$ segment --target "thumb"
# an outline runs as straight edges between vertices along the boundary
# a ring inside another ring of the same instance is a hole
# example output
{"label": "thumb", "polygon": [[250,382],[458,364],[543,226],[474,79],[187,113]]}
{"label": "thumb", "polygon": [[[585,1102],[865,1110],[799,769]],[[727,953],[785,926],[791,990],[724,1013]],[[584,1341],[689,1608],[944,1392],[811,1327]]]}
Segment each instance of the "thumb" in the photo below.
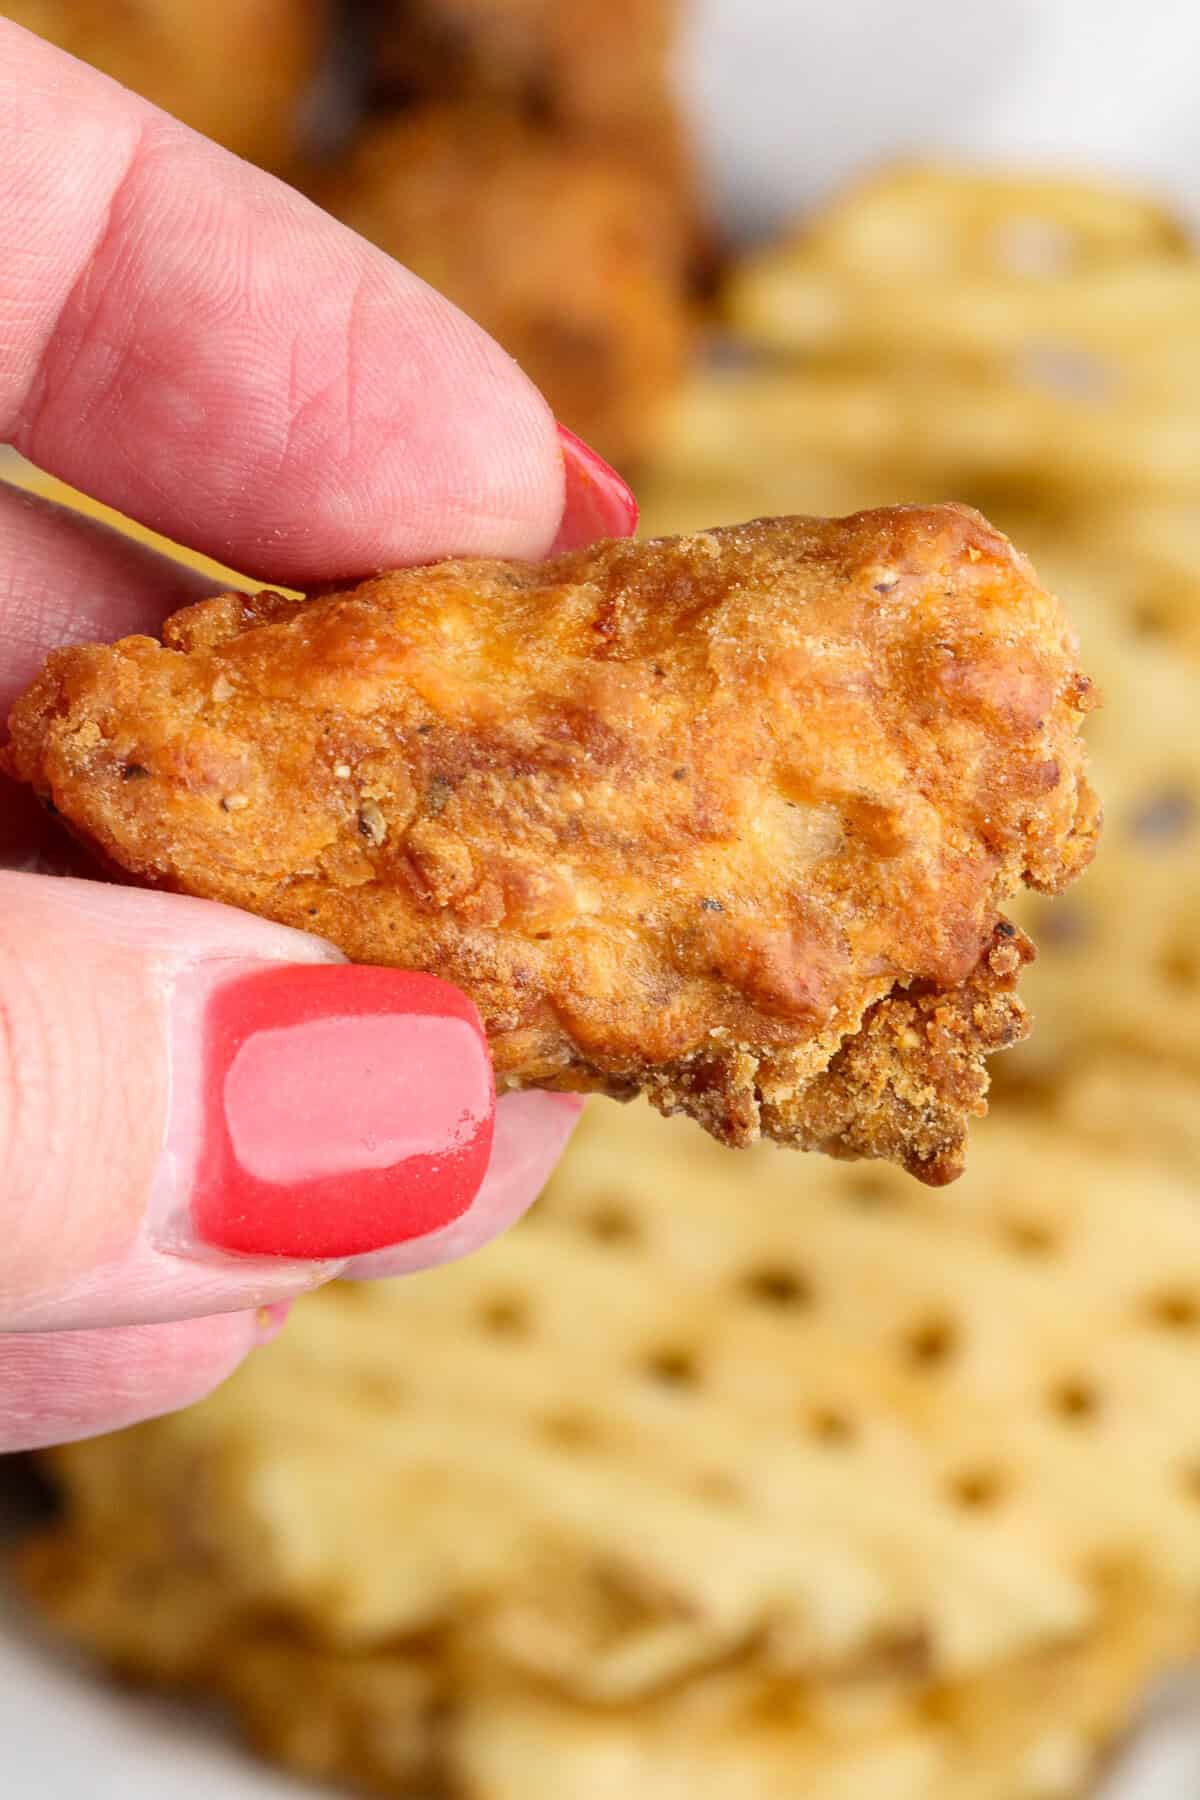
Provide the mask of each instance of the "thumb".
{"label": "thumb", "polygon": [[348,1258],[428,1235],[438,1242],[470,1206],[487,1170],[494,1113],[490,1060],[477,1016],[465,995],[430,976],[350,966],[324,941],[203,900],[60,878],[0,872],[0,1328],[36,1331],[144,1323],[252,1308],[291,1297],[335,1274]]}

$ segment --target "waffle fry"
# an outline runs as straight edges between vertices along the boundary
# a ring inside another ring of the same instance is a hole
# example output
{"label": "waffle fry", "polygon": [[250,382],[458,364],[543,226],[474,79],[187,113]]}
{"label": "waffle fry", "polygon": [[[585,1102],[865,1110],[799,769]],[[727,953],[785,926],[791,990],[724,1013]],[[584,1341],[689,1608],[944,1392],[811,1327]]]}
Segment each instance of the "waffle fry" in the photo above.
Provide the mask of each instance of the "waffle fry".
{"label": "waffle fry", "polygon": [[829,1723],[820,1704],[730,1673],[718,1674],[634,1710],[589,1710],[512,1678],[451,1665],[433,1651],[388,1650],[352,1659],[263,1637],[236,1646],[226,1685],[257,1748],[310,1777],[346,1779],[396,1796],[450,1790],[494,1800],[609,1800],[616,1790],[663,1800],[949,1800],[1056,1800],[1075,1793],[1119,1719],[1131,1713],[1140,1687],[1171,1652],[1192,1641],[1178,1608],[1165,1603],[1133,1620],[1120,1604],[1112,1606],[1102,1628],[1079,1643],[936,1696],[919,1707],[896,1701],[867,1728],[847,1731]]}
{"label": "waffle fry", "polygon": [[[129,1667],[132,1657],[233,1693],[278,1751],[327,1772],[344,1769],[390,1657],[442,1670],[437,1691],[478,1728],[482,1800],[518,1793],[520,1746],[535,1730],[550,1792],[582,1793],[626,1765],[656,1800],[695,1767],[696,1738],[712,1737],[713,1794],[822,1791],[783,1784],[804,1767],[850,1796],[900,1748],[921,1799],[966,1777],[952,1747],[992,1719],[976,1687],[1007,1675],[1017,1688],[1047,1657],[1089,1655],[1105,1637],[1116,1582],[1136,1641],[1153,1591],[1174,1618],[1200,1595],[1200,1339],[1178,1324],[1200,1256],[1200,1221],[1189,1186],[1074,1147],[1049,1125],[991,1123],[958,1190],[915,1190],[893,1171],[831,1165],[798,1176],[790,1160],[752,1151],[747,1175],[691,1127],[635,1108],[590,1114],[568,1165],[529,1220],[483,1256],[397,1287],[336,1290],[306,1303],[287,1335],[194,1413],[55,1455],[73,1505],[67,1533],[27,1553],[27,1579],[63,1628]],[[1071,1763],[1071,1784],[1166,1647],[1146,1651]],[[721,1720],[765,1695],[785,1713],[777,1751]],[[233,1642],[255,1642],[258,1674],[233,1675]],[[334,1720],[317,1732],[318,1704],[284,1702],[312,1681]],[[145,1608],[157,1567],[180,1604]],[[796,1184],[804,1185],[803,1242],[797,1240]],[[200,1574],[226,1609],[205,1604]]]}
{"label": "waffle fry", "polygon": [[[914,163],[886,169],[849,186],[825,213],[807,226],[798,241],[814,245],[818,258],[849,273],[871,274],[889,266],[905,276],[937,276],[951,269],[994,278],[1066,269],[1077,270],[1184,254],[1188,240],[1172,214],[1151,200],[1110,183],[1044,173]],[[786,258],[798,240],[785,240],[778,253]]]}
{"label": "waffle fry", "polygon": [[1053,914],[1034,905],[1021,914],[1030,931],[1044,926],[1039,967],[1029,972],[1027,987],[1037,1026],[1012,1075],[1020,1081],[1035,1072],[1062,1080],[1080,1060],[1106,1050],[1172,1060],[1200,1079],[1200,753],[1195,722],[1200,713],[1200,669],[1167,644],[1138,641],[1095,608],[1086,639],[1108,710],[1090,740],[1106,810],[1105,852],[1064,909]]}
{"label": "waffle fry", "polygon": [[846,193],[824,216],[740,266],[730,281],[727,311],[735,330],[753,341],[788,355],[853,347],[868,354],[996,357],[1065,341],[1076,347],[1140,346],[1165,327],[1190,330],[1199,275],[1181,227],[1162,208],[1111,186],[1051,177],[1020,177],[961,168],[912,167],[888,170]]}
{"label": "waffle fry", "polygon": [[1062,1800],[1079,1793],[1118,1720],[1129,1717],[1148,1678],[1194,1640],[1194,1625],[1176,1604],[1152,1613],[1143,1594],[1136,1615],[1118,1601],[1094,1633],[1068,1647],[1029,1658],[971,1683],[932,1692],[913,1705],[894,1705],[871,1727],[846,1731],[831,1726],[818,1699],[748,1683],[736,1673],[716,1676],[631,1715],[613,1717],[567,1708],[550,1696],[526,1690],[475,1688],[460,1722],[453,1759],[468,1791],[495,1800],[606,1800],[618,1790],[663,1800],[910,1800]]}
{"label": "waffle fry", "polygon": [[[1132,1051],[1124,1052],[1105,1047],[1096,1054],[1079,1058],[1050,1087],[1049,1115],[1083,1139],[1119,1152],[1128,1152],[1135,1135],[1149,1140],[1158,1166],[1172,1169],[1194,1186],[1200,1182],[1200,1080],[1194,1067],[1180,1066],[1168,1058]],[[1186,1301],[1174,1309],[1183,1325],[1193,1316]]]}
{"label": "waffle fry", "polygon": [[693,378],[666,419],[658,470],[679,484],[751,486],[763,495],[758,510],[772,504],[782,485],[792,495],[827,460],[856,474],[862,493],[902,491],[912,499],[966,497],[1003,516],[1006,500],[1010,516],[1036,495],[1041,501],[1101,506],[1110,495],[1172,496],[1191,506],[1200,494],[1200,411],[1181,413],[1174,401],[1138,395],[1073,393],[1038,378],[982,374],[966,383],[946,368],[845,369],[838,367],[779,369],[768,366],[720,371]]}
{"label": "waffle fry", "polygon": [[[916,1700],[890,1691],[872,1696],[865,1725],[862,1697],[781,1688],[740,1671],[709,1676],[635,1708],[589,1709],[518,1677],[447,1655],[437,1642],[348,1654],[303,1643],[294,1636],[235,1622],[212,1647],[202,1682],[230,1700],[252,1745],[310,1779],[346,1781],[389,1795],[422,1797],[448,1789],[485,1800],[610,1800],[615,1786],[648,1800],[810,1800],[1056,1800],[1075,1793],[1151,1678],[1195,1645],[1195,1618],[1168,1597],[1141,1593],[1135,1613],[1128,1597],[1108,1606],[1102,1625],[1074,1643]],[[174,1562],[157,1571],[150,1584],[177,1611],[186,1613],[188,1600]],[[155,1645],[156,1611],[149,1633],[131,1634],[143,1647]]]}

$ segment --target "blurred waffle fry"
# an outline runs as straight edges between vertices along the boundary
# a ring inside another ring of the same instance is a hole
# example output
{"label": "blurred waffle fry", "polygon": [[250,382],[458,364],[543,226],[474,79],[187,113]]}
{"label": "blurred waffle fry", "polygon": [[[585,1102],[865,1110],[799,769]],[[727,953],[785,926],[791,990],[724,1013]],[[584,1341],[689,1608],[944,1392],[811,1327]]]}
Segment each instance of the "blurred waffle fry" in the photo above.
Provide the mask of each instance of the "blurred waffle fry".
{"label": "blurred waffle fry", "polygon": [[[1191,329],[1200,297],[1200,269],[1177,256],[1170,261],[1114,265],[1071,276],[1021,274],[1008,277],[970,277],[952,269],[928,278],[928,285],[906,285],[904,272],[883,269],[871,276],[792,264],[735,277],[728,314],[735,329],[765,347],[790,353],[824,352],[852,343],[861,354],[937,353],[989,359],[1052,350],[1069,343],[1077,352],[1115,353],[1110,379],[1118,378],[1121,355],[1136,367],[1145,348],[1151,369],[1156,361],[1155,335]],[[1100,383],[1108,372],[1100,361],[1093,380]]]}
{"label": "blurred waffle fry", "polygon": [[617,1791],[652,1800],[885,1800],[1061,1800],[1078,1793],[1119,1721],[1128,1719],[1147,1680],[1195,1639],[1195,1624],[1175,1605],[1149,1606],[1144,1594],[1135,1616],[1125,1601],[1114,1601],[1102,1626],[1084,1639],[903,1706],[863,1730],[839,1731],[807,1693],[749,1682],[737,1672],[716,1675],[626,1715],[604,1715],[568,1707],[546,1693],[505,1686],[473,1685],[453,1741],[454,1764],[469,1791],[493,1800],[609,1800]]}
{"label": "blurred waffle fry", "polygon": [[1029,972],[1027,991],[1036,1026],[1010,1074],[1018,1081],[1035,1071],[1061,1079],[1082,1059],[1106,1050],[1172,1059],[1200,1079],[1200,690],[1200,666],[1169,645],[1135,639],[1098,583],[1066,588],[1048,556],[1041,559],[1041,572],[1060,592],[1085,595],[1079,614],[1092,669],[1106,700],[1088,736],[1106,816],[1103,851],[1064,908],[1052,918],[1038,903],[1014,909],[1030,930],[1042,930],[1038,962]]}
{"label": "blurred waffle fry", "polygon": [[[1031,171],[1024,173],[966,166],[901,164],[854,183],[801,233],[801,241],[814,245],[820,259],[849,273],[867,274],[891,267],[898,276],[935,277],[955,268],[985,277],[1071,271],[1143,258],[1166,258],[1184,252],[1187,241],[1172,214],[1151,200],[1110,183]],[[786,239],[778,253],[788,255],[797,242]]]}
{"label": "blurred waffle fry", "polygon": [[230,1683],[248,1730],[259,1747],[309,1774],[352,1778],[395,1794],[437,1791],[437,1781],[484,1800],[610,1800],[618,1792],[649,1800],[950,1800],[1053,1800],[1076,1792],[1119,1720],[1129,1715],[1141,1686],[1191,1635],[1177,1607],[1142,1608],[1135,1619],[1118,1599],[1094,1635],[951,1690],[918,1706],[900,1701],[865,1728],[847,1731],[829,1723],[803,1692],[765,1685],[739,1671],[717,1673],[640,1707],[615,1711],[585,1708],[492,1670],[451,1665],[434,1655],[391,1650],[351,1659],[266,1639],[236,1646]]}
{"label": "blurred waffle fry", "polygon": [[[1053,1115],[1065,1128],[1091,1141],[1126,1153],[1138,1143],[1149,1143],[1160,1166],[1173,1167],[1195,1186],[1200,1180],[1200,1082],[1196,1068],[1180,1067],[1151,1054],[1103,1049],[1098,1054],[1080,1059],[1053,1087]],[[1200,1308],[1183,1299],[1174,1309],[1181,1327],[1200,1320]]]}
{"label": "blurred waffle fry", "polygon": [[[74,1506],[66,1534],[28,1553],[27,1579],[63,1627],[125,1663],[151,1652],[157,1614],[140,1601],[147,1566],[178,1588],[196,1571],[226,1600],[224,1618],[193,1596],[163,1615],[172,1672],[198,1671],[254,1711],[228,1644],[272,1622],[336,1663],[336,1692],[366,1660],[433,1643],[463,1717],[501,1689],[475,1755],[510,1759],[544,1721],[547,1792],[587,1793],[549,1745],[583,1743],[580,1783],[627,1764],[656,1799],[695,1772],[694,1735],[712,1735],[713,1794],[768,1793],[810,1754],[832,1793],[871,1793],[854,1771],[901,1749],[922,1800],[945,1763],[948,1795],[961,1792],[944,1744],[978,1716],[972,1685],[1103,1638],[1117,1581],[1137,1625],[1152,1590],[1167,1613],[1200,1597],[1200,1330],[1179,1327],[1184,1308],[1200,1320],[1200,1217],[1188,1186],[1076,1146],[1037,1121],[990,1123],[968,1176],[953,1191],[919,1190],[891,1170],[808,1164],[769,1151],[733,1158],[683,1123],[606,1107],[592,1109],[567,1166],[528,1221],[482,1256],[399,1286],[336,1290],[306,1302],[285,1337],[194,1413],[56,1454]],[[742,1706],[767,1693],[789,1702],[775,1777],[743,1733],[721,1725],[724,1665]],[[522,1791],[501,1769],[477,1784],[482,1800]],[[307,1704],[279,1737],[316,1731]],[[1019,1783],[979,1794],[1041,1793]]]}
{"label": "blurred waffle fry", "polygon": [[431,1649],[397,1647],[355,1656],[323,1650],[274,1631],[226,1638],[221,1646],[220,1675],[214,1684],[229,1699],[250,1742],[262,1755],[286,1764],[308,1779],[329,1781],[416,1800],[439,1800],[456,1792],[475,1800],[492,1800],[486,1789],[457,1785],[457,1768],[451,1776],[454,1691],[447,1672]]}
{"label": "blurred waffle fry", "polygon": [[1101,505],[1106,496],[1146,490],[1200,500],[1200,404],[1191,414],[1168,402],[1073,395],[1033,382],[984,374],[967,381],[942,368],[864,370],[765,367],[697,373],[687,384],[670,412],[659,446],[657,471],[680,483],[753,485],[769,500],[788,479],[796,486],[808,463],[857,466],[873,493],[883,480],[908,499],[988,496],[991,509],[1035,495],[1050,503],[1056,495]]}
{"label": "blurred waffle fry", "polygon": [[1072,559],[1077,570],[1083,625],[1087,625],[1100,603],[1107,614],[1124,621],[1131,639],[1159,644],[1172,653],[1181,652],[1200,671],[1200,501],[1185,503],[1155,496],[1116,497],[1112,503],[1079,510],[1078,517],[1047,521],[1055,536],[1040,557],[1044,564]]}
{"label": "blurred waffle fry", "polygon": [[[1100,1626],[1074,1642],[919,1698],[885,1692],[868,1710],[847,1697],[768,1682],[742,1669],[714,1673],[634,1708],[589,1708],[439,1644],[387,1646],[355,1654],[320,1648],[261,1624],[235,1618],[212,1647],[204,1679],[229,1698],[255,1747],[306,1775],[419,1798],[448,1790],[484,1800],[608,1800],[618,1790],[640,1800],[918,1800],[1054,1800],[1075,1793],[1156,1672],[1195,1644],[1195,1619],[1168,1597],[1141,1593],[1111,1598]],[[142,1587],[163,1600],[187,1603],[178,1560],[142,1574]],[[153,1610],[149,1646],[168,1607]]]}
{"label": "blurred waffle fry", "polygon": [[747,260],[730,280],[727,314],[740,334],[771,349],[793,354],[854,346],[861,352],[992,355],[1065,341],[1077,347],[1140,346],[1166,327],[1191,329],[1200,277],[1181,228],[1159,207],[1109,185],[1047,177],[1012,177],[979,170],[917,167],[888,170],[850,191],[802,231]]}
{"label": "blurred waffle fry", "polygon": [[652,1800],[788,1800],[807,1794],[831,1800],[925,1800],[939,1763],[937,1739],[908,1709],[890,1726],[841,1739],[807,1718],[805,1709],[734,1676],[711,1676],[661,1701],[621,1716],[571,1707],[552,1695],[503,1682],[481,1682],[473,1689],[460,1729],[455,1758],[488,1800],[608,1800],[615,1792]]}

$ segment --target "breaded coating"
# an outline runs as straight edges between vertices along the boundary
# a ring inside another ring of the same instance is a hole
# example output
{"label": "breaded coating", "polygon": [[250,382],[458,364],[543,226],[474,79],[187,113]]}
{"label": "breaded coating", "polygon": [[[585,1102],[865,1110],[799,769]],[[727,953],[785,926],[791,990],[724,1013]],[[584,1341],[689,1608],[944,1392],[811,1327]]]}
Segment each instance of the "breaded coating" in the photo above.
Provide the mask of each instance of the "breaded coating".
{"label": "breaded coating", "polygon": [[526,1085],[648,1096],[663,1113],[687,1112],[728,1145],[771,1139],[844,1156],[887,1156],[933,1184],[961,1171],[968,1117],[984,1111],[984,1054],[1024,1034],[1014,981],[1029,948],[997,910],[1023,883],[1053,893],[1088,863],[1098,822],[1078,726],[1094,700],[1064,614],[1005,538],[965,507],[890,508],[837,520],[782,517],[651,543],[608,542],[537,565],[465,560],[383,575],[351,591],[306,601],[230,594],[183,609],[153,638],[59,650],[12,713],[6,763],[111,860],[149,882],[235,904],[330,938],[353,959],[431,971],[464,987],[481,1009],[502,1089]]}
{"label": "breaded coating", "polygon": [[616,464],[637,458],[650,443],[659,412],[682,376],[692,334],[685,289],[690,225],[654,173],[609,150],[563,141],[512,116],[478,107],[426,109],[365,130],[349,151],[310,191],[320,205],[410,268],[476,320],[516,359],[545,394],[558,417]]}
{"label": "breaded coating", "polygon": [[299,148],[302,100],[316,73],[330,34],[331,0],[139,0],[133,5],[116,0],[0,0],[0,16],[9,18],[97,68],[232,151],[275,171],[286,169]]}

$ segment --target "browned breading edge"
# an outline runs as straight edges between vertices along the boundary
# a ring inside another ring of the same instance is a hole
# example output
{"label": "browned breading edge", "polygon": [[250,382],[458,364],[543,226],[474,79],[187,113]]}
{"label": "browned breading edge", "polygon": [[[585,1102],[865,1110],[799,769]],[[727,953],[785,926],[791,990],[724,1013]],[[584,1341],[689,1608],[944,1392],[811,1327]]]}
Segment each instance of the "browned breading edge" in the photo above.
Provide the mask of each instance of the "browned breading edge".
{"label": "browned breading edge", "polygon": [[1099,823],[1078,726],[1095,701],[1062,610],[1007,541],[967,508],[889,508],[841,520],[777,519],[648,543],[608,542],[538,565],[456,561],[398,573],[309,601],[227,595],[183,610],[153,639],[59,650],[13,712],[5,767],[32,785],[82,838],[141,880],[235,904],[328,937],[355,960],[424,969],[461,985],[481,1008],[500,1084],[648,1095],[662,1111],[687,1111],[729,1145],[767,1136],[793,1146],[896,1159],[926,1180],[946,1181],[960,1168],[967,1118],[982,1109],[985,1054],[1022,1032],[1012,981],[1028,949],[999,926],[1002,905],[1023,884],[1054,893],[1088,863]]}

